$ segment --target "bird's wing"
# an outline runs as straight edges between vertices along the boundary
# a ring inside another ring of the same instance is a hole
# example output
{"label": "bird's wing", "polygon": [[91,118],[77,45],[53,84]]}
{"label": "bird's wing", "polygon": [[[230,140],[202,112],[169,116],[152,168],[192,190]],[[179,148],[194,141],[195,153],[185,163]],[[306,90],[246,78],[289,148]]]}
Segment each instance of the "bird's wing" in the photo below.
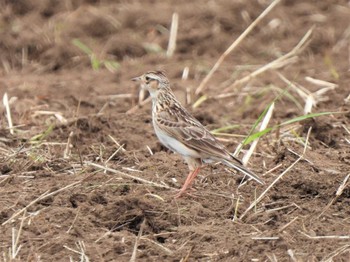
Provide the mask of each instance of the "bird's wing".
{"label": "bird's wing", "polygon": [[[220,161],[226,165],[239,171],[253,179],[261,184],[265,183],[255,174],[243,166],[242,162],[231,154],[227,150],[202,124],[182,108],[174,110],[167,110],[161,111],[157,114],[157,118],[156,120],[160,128],[170,136],[176,139],[187,147],[196,151],[204,158],[210,158],[214,160]],[[180,113],[180,109],[185,111],[181,112]]]}
{"label": "bird's wing", "polygon": [[227,150],[209,131],[184,108],[176,104],[175,104],[165,110],[162,110],[158,112],[155,119],[160,128],[169,135],[190,148],[196,151],[204,158],[225,159],[230,161],[234,160],[241,164],[240,160],[232,156]]}

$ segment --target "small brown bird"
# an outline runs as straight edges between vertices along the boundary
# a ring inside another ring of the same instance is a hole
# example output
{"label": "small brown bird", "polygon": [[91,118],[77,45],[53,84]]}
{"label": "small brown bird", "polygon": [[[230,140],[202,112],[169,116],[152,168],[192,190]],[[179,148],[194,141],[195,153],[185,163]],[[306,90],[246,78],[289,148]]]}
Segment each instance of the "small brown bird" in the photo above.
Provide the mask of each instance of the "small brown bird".
{"label": "small brown bird", "polygon": [[265,184],[260,178],[244,167],[241,161],[235,157],[196,119],[179,103],[171,89],[169,81],[163,71],[150,71],[141,76],[133,78],[132,81],[141,81],[141,87],[148,90],[152,99],[152,119],[155,132],[158,138],[162,144],[171,150],[181,155],[188,164],[190,172],[187,177],[185,182],[176,197],[180,197],[191,184],[199,172],[202,163],[220,162],[247,175],[259,183]]}

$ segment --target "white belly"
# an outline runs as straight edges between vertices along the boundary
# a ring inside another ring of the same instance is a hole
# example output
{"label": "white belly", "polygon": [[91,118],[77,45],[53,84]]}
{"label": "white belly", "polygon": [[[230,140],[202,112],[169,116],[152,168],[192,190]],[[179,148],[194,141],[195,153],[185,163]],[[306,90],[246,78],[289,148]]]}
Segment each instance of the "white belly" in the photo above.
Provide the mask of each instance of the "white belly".
{"label": "white belly", "polygon": [[174,152],[178,153],[183,156],[186,157],[200,158],[200,156],[196,151],[189,148],[174,138],[170,136],[163,131],[159,129],[156,125],[153,125],[154,127],[155,132],[158,138],[162,144]]}

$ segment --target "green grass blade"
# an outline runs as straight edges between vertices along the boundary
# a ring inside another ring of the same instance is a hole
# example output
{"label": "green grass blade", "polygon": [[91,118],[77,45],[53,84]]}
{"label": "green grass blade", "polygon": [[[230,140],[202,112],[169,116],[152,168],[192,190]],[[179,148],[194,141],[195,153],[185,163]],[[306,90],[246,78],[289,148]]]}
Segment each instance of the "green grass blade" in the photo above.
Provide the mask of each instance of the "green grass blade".
{"label": "green grass blade", "polygon": [[256,139],[266,134],[274,129],[278,127],[287,125],[302,121],[307,119],[332,114],[339,113],[341,112],[321,112],[319,113],[313,113],[301,116],[296,117],[292,119],[286,121],[278,125],[276,125],[272,127],[267,128],[263,130],[253,134],[249,136],[244,140],[243,145],[245,145],[249,144]]}
{"label": "green grass blade", "polygon": [[263,130],[253,134],[249,136],[244,140],[243,145],[245,145],[249,144],[255,140],[255,139],[259,138],[269,132],[274,128],[276,127],[269,127],[271,128],[267,128]]}
{"label": "green grass blade", "polygon": [[53,124],[51,124],[46,130],[39,134],[34,136],[29,140],[31,144],[32,143],[39,143],[45,139],[53,130],[55,125]]}
{"label": "green grass blade", "polygon": [[93,53],[91,56],[91,65],[94,71],[95,69],[96,71],[99,70],[101,63],[96,57]]}
{"label": "green grass blade", "polygon": [[211,133],[214,134],[218,134],[223,133],[223,132],[232,130],[240,127],[241,126],[236,124],[234,125],[230,125],[226,126],[211,130]]}
{"label": "green grass blade", "polygon": [[[248,144],[255,140],[257,138],[264,134],[262,134],[259,136],[255,136],[255,134],[259,134],[259,133],[264,131],[264,130],[257,133],[253,134],[254,131],[258,125],[263,119],[267,113],[272,104],[274,103],[276,99],[274,99],[274,101],[269,104],[259,116],[257,120],[255,122],[253,126],[246,137],[241,144],[239,150],[238,148],[237,154],[239,153],[243,146]],[[247,142],[248,141],[250,142]]]}
{"label": "green grass blade", "polygon": [[120,63],[116,62],[117,61],[108,60],[104,60],[103,62],[105,67],[109,70],[111,71],[115,71],[119,69],[120,67]]}
{"label": "green grass blade", "polygon": [[312,113],[305,115],[297,117],[294,118],[286,121],[280,124],[280,126],[282,126],[290,124],[297,122],[299,122],[310,118],[317,117],[325,115],[328,115],[333,114],[338,112],[321,112],[319,113]]}
{"label": "green grass blade", "polygon": [[77,47],[86,54],[88,55],[92,55],[93,53],[91,49],[86,45],[83,43],[78,39],[73,39],[72,41],[73,45],[75,45]]}
{"label": "green grass blade", "polygon": [[206,95],[204,95],[199,98],[198,99],[192,106],[193,109],[196,108],[201,104],[208,99],[208,96]]}
{"label": "green grass blade", "polygon": [[[256,128],[258,125],[264,118],[268,111],[272,105],[274,103],[282,97],[284,96],[287,91],[287,90],[284,91],[278,94],[279,95],[275,97],[273,101],[267,105],[262,113],[261,113],[248,134],[241,144],[239,149],[237,151],[236,149],[237,155],[239,153],[243,146],[248,144],[255,140],[255,139],[271,131],[272,129],[265,132],[264,131],[264,130],[258,132],[254,134],[253,133]],[[266,130],[270,128],[265,129]]]}

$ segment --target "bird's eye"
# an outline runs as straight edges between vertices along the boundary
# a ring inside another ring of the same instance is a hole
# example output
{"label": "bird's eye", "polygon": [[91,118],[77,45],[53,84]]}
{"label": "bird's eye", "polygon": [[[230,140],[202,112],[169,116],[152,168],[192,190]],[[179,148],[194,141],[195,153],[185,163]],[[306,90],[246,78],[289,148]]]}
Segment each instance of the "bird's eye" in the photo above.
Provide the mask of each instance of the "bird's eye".
{"label": "bird's eye", "polygon": [[151,78],[147,76],[146,75],[145,79],[147,82],[151,80]]}

